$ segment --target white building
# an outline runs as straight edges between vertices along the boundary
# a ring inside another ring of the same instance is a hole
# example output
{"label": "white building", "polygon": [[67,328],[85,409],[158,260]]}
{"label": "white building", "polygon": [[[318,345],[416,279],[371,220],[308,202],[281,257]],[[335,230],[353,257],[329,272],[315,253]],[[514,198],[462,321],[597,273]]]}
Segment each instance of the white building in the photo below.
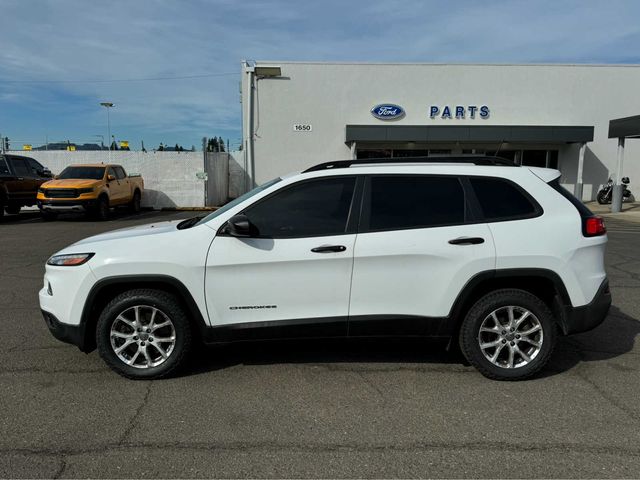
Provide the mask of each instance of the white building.
{"label": "white building", "polygon": [[[496,153],[522,164],[556,167],[562,172],[562,182],[572,190],[577,182],[581,148],[584,155],[583,199],[593,199],[599,184],[604,183],[616,169],[617,139],[608,137],[609,120],[640,114],[640,65],[480,65],[412,64],[361,64],[290,62],[258,62],[243,66],[242,95],[245,162],[255,184],[326,161],[355,158],[381,157],[398,158],[447,153]],[[624,174],[640,185],[640,140],[626,143]]]}

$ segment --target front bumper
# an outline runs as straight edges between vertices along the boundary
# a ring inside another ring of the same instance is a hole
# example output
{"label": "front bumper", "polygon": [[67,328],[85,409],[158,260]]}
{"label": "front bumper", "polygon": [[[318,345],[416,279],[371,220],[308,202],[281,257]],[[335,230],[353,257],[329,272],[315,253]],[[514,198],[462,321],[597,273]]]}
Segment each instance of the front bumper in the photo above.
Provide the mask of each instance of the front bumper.
{"label": "front bumper", "polygon": [[42,200],[38,199],[37,204],[38,208],[43,211],[57,212],[61,213],[66,212],[85,212],[90,210],[96,206],[96,200],[49,200],[51,199]]}
{"label": "front bumper", "polygon": [[564,334],[567,335],[578,333],[585,332],[594,328],[601,324],[607,316],[612,300],[608,279],[605,278],[593,299],[589,304],[580,307],[564,306]]}
{"label": "front bumper", "polygon": [[85,344],[85,332],[84,325],[71,325],[62,323],[52,314],[43,310],[41,310],[44,320],[52,335],[57,339],[63,342],[75,345],[82,351],[86,353]]}
{"label": "front bumper", "polygon": [[88,295],[96,280],[90,268],[87,264],[77,266],[65,267],[46,265],[45,275],[43,281],[43,287],[39,292],[39,305],[47,325],[52,334],[61,341],[74,344],[84,351],[90,351],[94,342],[91,334],[88,339],[85,335],[86,326],[81,320]]}

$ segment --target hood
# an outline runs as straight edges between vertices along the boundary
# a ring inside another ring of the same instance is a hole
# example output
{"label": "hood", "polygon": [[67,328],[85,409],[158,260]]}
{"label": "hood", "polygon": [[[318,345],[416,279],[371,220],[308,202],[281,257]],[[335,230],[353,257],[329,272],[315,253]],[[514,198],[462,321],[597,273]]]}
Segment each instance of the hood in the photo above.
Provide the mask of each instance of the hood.
{"label": "hood", "polygon": [[46,182],[41,185],[41,188],[87,188],[97,186],[102,182],[100,180],[86,179],[59,179],[57,180],[51,180]]}
{"label": "hood", "polygon": [[112,240],[153,235],[176,231],[176,225],[183,220],[175,220],[173,221],[162,222],[120,229],[105,233],[86,238],[73,244],[73,246]]}

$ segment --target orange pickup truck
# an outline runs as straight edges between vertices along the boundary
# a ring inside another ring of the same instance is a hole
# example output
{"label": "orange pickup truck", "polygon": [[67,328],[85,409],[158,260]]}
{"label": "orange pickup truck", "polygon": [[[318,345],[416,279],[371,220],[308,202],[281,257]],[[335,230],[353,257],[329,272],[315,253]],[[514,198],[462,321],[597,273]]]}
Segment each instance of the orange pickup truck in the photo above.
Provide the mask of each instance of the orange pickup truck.
{"label": "orange pickup truck", "polygon": [[139,211],[144,185],[143,179],[138,175],[129,176],[121,165],[110,164],[72,165],[67,167],[52,180],[44,183],[40,186],[37,196],[37,204],[42,214],[45,219],[55,219],[58,213],[69,212],[85,212],[94,215],[103,220],[107,218],[111,207],[122,206],[129,206],[133,212]]}

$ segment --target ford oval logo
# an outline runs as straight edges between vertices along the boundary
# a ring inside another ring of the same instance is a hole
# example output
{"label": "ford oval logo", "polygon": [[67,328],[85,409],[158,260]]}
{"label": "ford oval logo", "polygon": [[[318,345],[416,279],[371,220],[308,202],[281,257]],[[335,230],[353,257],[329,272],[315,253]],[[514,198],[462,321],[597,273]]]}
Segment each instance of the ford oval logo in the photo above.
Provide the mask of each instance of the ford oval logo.
{"label": "ford oval logo", "polygon": [[398,119],[404,116],[405,112],[403,108],[397,105],[393,104],[380,104],[372,108],[371,113],[376,118],[383,120],[393,120]]}

